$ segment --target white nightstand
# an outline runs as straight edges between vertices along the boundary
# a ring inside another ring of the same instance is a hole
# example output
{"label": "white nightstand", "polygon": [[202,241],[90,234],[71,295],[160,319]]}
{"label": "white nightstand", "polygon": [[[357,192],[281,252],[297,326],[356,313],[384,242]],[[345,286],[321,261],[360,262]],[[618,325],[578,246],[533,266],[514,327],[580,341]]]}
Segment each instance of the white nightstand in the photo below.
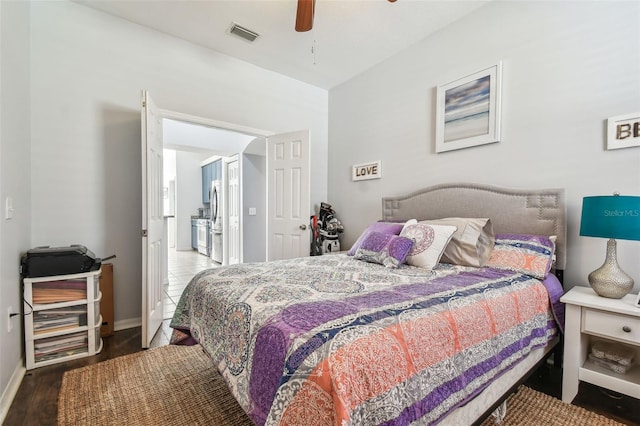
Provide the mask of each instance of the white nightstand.
{"label": "white nightstand", "polygon": [[[635,398],[640,398],[640,365],[637,365],[640,358],[640,308],[635,307],[636,295],[628,295],[621,299],[611,299],[598,296],[590,287],[574,287],[560,299],[566,304],[562,400],[570,404],[577,393],[580,380],[594,384]],[[626,374],[619,374],[596,365],[588,359],[590,344],[594,337],[603,340],[622,343],[636,349],[635,364]]]}

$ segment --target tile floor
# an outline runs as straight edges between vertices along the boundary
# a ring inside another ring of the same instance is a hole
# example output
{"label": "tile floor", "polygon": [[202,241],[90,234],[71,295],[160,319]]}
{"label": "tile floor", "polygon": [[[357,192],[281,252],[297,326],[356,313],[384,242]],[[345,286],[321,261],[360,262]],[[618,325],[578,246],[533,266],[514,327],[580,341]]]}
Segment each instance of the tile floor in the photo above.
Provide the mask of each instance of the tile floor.
{"label": "tile floor", "polygon": [[186,251],[177,251],[173,249],[169,249],[168,258],[168,276],[169,283],[164,286],[164,319],[171,319],[175,311],[177,304],[184,289],[192,277],[198,272],[207,268],[218,266],[211,258],[201,254],[194,250]]}
{"label": "tile floor", "polygon": [[150,347],[153,348],[169,344],[173,329],[169,325],[176,308],[177,304],[184,289],[192,277],[198,272],[204,269],[211,267],[219,266],[219,264],[213,261],[208,257],[198,253],[197,251],[177,251],[169,248],[168,259],[168,265],[169,283],[164,286],[164,319],[161,326],[151,342]]}

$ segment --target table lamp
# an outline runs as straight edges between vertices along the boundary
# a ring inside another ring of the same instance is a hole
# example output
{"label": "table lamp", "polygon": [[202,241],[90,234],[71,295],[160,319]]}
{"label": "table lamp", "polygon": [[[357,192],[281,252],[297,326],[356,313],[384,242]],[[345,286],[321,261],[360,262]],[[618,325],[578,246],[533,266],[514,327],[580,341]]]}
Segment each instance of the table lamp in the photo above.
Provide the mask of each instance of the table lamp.
{"label": "table lamp", "polygon": [[616,193],[612,196],[595,196],[583,198],[580,232],[580,236],[586,236],[608,238],[605,262],[602,266],[589,274],[588,279],[591,286],[596,293],[603,297],[619,299],[629,293],[634,285],[634,280],[619,267],[617,260],[616,239],[640,240],[640,196],[621,196]]}

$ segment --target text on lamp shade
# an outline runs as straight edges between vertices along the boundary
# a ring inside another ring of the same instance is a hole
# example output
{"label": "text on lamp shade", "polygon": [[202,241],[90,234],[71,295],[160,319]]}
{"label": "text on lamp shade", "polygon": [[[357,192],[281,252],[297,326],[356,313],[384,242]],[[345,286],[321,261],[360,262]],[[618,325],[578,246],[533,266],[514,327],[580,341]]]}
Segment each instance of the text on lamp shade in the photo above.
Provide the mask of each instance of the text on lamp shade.
{"label": "text on lamp shade", "polygon": [[352,166],[352,180],[355,181],[381,178],[381,161],[376,161]]}
{"label": "text on lamp shade", "polygon": [[627,216],[632,217],[640,217],[640,210],[604,210],[604,216],[607,217],[623,217]]}

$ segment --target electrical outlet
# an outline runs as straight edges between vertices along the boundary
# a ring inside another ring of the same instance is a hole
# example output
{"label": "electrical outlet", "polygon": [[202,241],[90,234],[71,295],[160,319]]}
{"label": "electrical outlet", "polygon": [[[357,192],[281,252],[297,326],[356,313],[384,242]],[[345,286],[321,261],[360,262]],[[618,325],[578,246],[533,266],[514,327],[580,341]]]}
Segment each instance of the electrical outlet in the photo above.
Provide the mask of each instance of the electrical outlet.
{"label": "electrical outlet", "polygon": [[8,322],[7,329],[8,333],[11,333],[13,328],[12,321],[12,317],[11,315],[13,310],[11,306],[9,306],[8,309]]}

